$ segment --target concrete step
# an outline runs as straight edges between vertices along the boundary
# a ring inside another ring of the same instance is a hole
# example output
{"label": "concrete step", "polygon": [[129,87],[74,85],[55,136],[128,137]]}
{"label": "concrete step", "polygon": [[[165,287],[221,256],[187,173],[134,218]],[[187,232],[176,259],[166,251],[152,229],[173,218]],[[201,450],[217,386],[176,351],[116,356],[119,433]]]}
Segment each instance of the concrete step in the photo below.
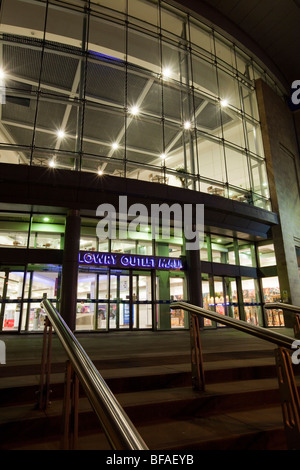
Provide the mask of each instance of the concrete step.
{"label": "concrete step", "polygon": [[[261,342],[249,341],[245,346],[243,337],[227,332],[221,338],[226,344],[221,354],[214,335],[209,332],[206,338],[208,351],[203,354],[206,385],[205,393],[192,390],[190,355],[186,353],[186,342],[174,342],[171,348],[163,343],[173,340],[173,336],[163,335],[154,336],[156,344],[149,335],[138,335],[136,346],[131,350],[131,342],[136,337],[114,336],[116,342],[120,337],[120,351],[107,341],[105,353],[98,351],[98,336],[92,344],[89,337],[85,338],[88,353],[122,406],[138,429],[150,449],[155,450],[212,450],[233,449],[244,450],[275,449],[284,450],[286,447],[276,373],[273,347],[261,347]],[[40,378],[39,356],[32,353],[26,357],[20,353],[24,343],[20,341],[15,347],[14,361],[1,369],[0,392],[0,449],[59,449],[62,424],[62,401],[64,384],[65,354],[59,348],[53,358],[51,381],[51,404],[45,412],[35,409]],[[80,434],[79,449],[110,449],[105,437],[87,399],[81,392],[79,423]],[[149,342],[145,351],[144,340]],[[37,346],[40,350],[40,343],[36,338]],[[26,337],[27,346],[32,345]]]}
{"label": "concrete step", "polygon": [[[278,384],[276,379],[260,379],[235,382],[219,383],[208,385],[205,392],[198,392],[189,387],[179,387],[121,393],[117,393],[116,397],[130,418],[137,427],[147,431],[146,435],[142,435],[150,447],[154,450],[158,445],[147,441],[149,433],[162,426],[169,426],[173,423],[174,428],[181,429],[183,422],[197,424],[200,434],[201,423],[207,425],[214,422],[213,417],[222,416],[223,421],[226,413],[232,414],[233,409],[236,414],[260,410],[257,416],[257,426],[266,427],[269,417],[265,417],[265,410],[271,407],[277,410],[275,416],[279,417],[276,426],[282,433],[282,424],[281,409],[279,405]],[[31,405],[16,405],[2,409],[0,420],[0,450],[18,448],[34,442],[39,446],[41,441],[56,441],[61,432],[62,420],[62,400],[56,400],[51,403],[46,411],[38,411]],[[99,424],[86,398],[80,398],[79,428],[92,435],[98,428],[101,435]],[[191,429],[191,445],[194,445],[193,431]],[[204,446],[204,438],[201,433],[201,445]],[[97,440],[103,444],[103,437]],[[218,426],[224,425],[220,420]]]}

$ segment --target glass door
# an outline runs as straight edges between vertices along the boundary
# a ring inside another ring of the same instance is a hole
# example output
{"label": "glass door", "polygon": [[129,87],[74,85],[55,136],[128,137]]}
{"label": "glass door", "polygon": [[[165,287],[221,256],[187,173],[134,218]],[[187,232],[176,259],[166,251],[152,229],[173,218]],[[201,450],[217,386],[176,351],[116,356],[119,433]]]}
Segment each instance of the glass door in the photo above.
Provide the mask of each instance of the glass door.
{"label": "glass door", "polygon": [[109,329],[130,328],[131,326],[131,320],[130,283],[130,279],[129,272],[125,271],[110,271],[110,292],[109,315]]}
{"label": "glass door", "polygon": [[146,272],[140,273],[134,272],[132,279],[132,291],[133,313],[133,327],[139,329],[152,328],[152,293],[151,272]]}

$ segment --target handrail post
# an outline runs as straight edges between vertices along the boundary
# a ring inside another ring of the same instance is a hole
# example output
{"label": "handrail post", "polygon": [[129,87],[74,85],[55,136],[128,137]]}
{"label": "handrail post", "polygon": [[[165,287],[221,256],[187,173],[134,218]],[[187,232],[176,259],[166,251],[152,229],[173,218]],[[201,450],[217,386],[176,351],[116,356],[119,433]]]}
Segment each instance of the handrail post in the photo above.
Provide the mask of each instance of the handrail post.
{"label": "handrail post", "polygon": [[39,410],[45,410],[49,404],[50,388],[51,359],[52,337],[52,326],[47,316],[45,318],[43,337],[43,347],[41,363],[40,386],[39,390],[38,405]]}
{"label": "handrail post", "polygon": [[79,394],[79,381],[77,375],[74,370],[70,361],[67,361],[66,365],[65,378],[64,396],[63,407],[63,432],[61,446],[62,450],[76,450],[78,447],[78,416]]}
{"label": "handrail post", "polygon": [[275,350],[275,356],[278,375],[279,388],[282,410],[285,432],[289,450],[300,450],[300,409],[298,389],[297,388],[290,356],[288,352],[285,348],[280,347]]}
{"label": "handrail post", "polygon": [[300,339],[300,315],[298,314],[296,314],[295,317],[294,328],[294,332],[295,338]]}
{"label": "handrail post", "polygon": [[190,324],[191,352],[192,378],[192,384],[194,389],[200,391],[205,391],[205,383],[203,362],[202,349],[201,343],[200,332],[199,320],[198,315],[190,314]]}

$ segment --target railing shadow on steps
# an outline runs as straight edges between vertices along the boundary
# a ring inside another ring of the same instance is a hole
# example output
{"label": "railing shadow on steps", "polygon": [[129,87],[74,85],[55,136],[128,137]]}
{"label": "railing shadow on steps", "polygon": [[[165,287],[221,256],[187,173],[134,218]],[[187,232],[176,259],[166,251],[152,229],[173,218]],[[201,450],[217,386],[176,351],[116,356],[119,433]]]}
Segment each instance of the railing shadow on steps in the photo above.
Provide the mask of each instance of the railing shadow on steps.
{"label": "railing shadow on steps", "polygon": [[57,311],[48,300],[44,299],[41,304],[45,312],[45,324],[44,331],[38,409],[46,409],[49,403],[50,385],[51,357],[52,331],[55,331],[68,357],[65,379],[65,389],[63,411],[63,434],[61,444],[61,448],[65,450],[73,450],[78,448],[78,417],[79,381],[94,411],[97,416],[108,441],[113,450],[148,450],[147,446],[131,421],[86,353],[68,326]]}
{"label": "railing shadow on steps", "polygon": [[[272,343],[278,347],[274,350],[277,372],[280,398],[287,446],[289,450],[300,450],[300,403],[298,389],[296,385],[291,356],[289,352],[296,347],[300,347],[295,338],[283,335],[275,331],[248,323],[244,321],[225,316],[209,310],[182,301],[178,301],[170,305],[171,310],[180,309],[189,312],[190,316],[191,354],[192,375],[193,385],[196,390],[205,391],[205,373],[203,365],[199,318],[202,317]],[[270,309],[272,308],[285,310],[291,314],[295,314],[296,320],[296,325],[300,325],[300,307],[281,303],[265,304],[265,308]]]}

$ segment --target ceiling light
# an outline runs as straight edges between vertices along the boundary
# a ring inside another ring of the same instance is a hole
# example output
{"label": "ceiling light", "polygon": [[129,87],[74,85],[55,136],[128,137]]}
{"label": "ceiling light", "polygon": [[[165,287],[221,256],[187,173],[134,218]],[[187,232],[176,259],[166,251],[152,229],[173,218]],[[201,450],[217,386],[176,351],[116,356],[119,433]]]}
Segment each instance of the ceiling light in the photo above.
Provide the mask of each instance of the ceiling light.
{"label": "ceiling light", "polygon": [[164,153],[163,152],[160,156],[161,159],[166,159],[166,154]]}
{"label": "ceiling light", "polygon": [[3,69],[1,67],[0,69],[0,79],[3,80],[4,79],[6,74],[5,73]]}
{"label": "ceiling light", "polygon": [[131,114],[136,116],[137,115],[138,115],[140,111],[139,110],[138,106],[132,106],[131,111],[130,109]]}
{"label": "ceiling light", "polygon": [[221,106],[223,107],[227,107],[228,105],[228,100],[227,99],[223,99],[222,101],[221,99]]}
{"label": "ceiling light", "polygon": [[44,217],[43,220],[44,222],[48,222],[49,220],[49,218],[48,217]]}
{"label": "ceiling light", "polygon": [[98,172],[99,177],[100,176],[103,175],[103,171],[99,169]]}
{"label": "ceiling light", "polygon": [[56,163],[54,159],[49,161],[49,166],[53,168],[56,166]]}
{"label": "ceiling light", "polygon": [[172,74],[172,72],[170,68],[169,67],[165,67],[162,71],[162,75],[164,79],[170,78]]}
{"label": "ceiling light", "polygon": [[115,151],[116,150],[119,148],[119,144],[116,142],[115,141],[112,145],[112,147]]}
{"label": "ceiling light", "polygon": [[57,135],[59,139],[63,139],[65,136],[65,132],[62,130],[58,130],[57,133]]}
{"label": "ceiling light", "polygon": [[184,129],[189,130],[191,127],[191,122],[189,121],[185,121],[184,124]]}

